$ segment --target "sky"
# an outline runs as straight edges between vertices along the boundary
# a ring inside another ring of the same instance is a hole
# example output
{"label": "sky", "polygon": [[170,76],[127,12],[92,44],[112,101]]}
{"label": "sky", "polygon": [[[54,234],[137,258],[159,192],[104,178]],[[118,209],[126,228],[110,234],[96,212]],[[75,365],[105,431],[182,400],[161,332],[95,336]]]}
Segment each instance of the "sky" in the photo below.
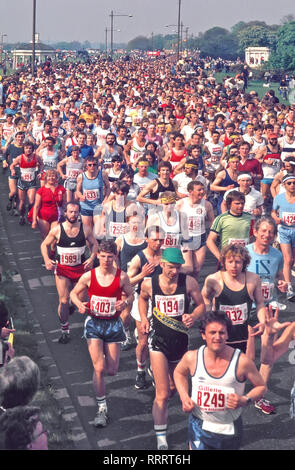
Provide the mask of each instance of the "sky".
{"label": "sky", "polygon": [[[82,42],[87,40],[93,43],[105,43],[105,30],[111,28],[110,19],[111,10],[117,15],[133,15],[132,18],[120,16],[114,16],[114,31],[114,39],[115,43],[125,43],[139,35],[147,36],[172,33],[177,30],[177,26],[166,27],[166,25],[177,25],[179,0],[123,0],[69,0],[36,0],[36,30],[40,35],[40,40],[45,43],[76,40]],[[212,27],[217,26],[229,29],[239,21],[261,20],[269,24],[279,24],[283,16],[290,14],[295,15],[295,5],[294,0],[280,0],[279,2],[272,0],[181,0],[181,20],[189,35],[203,32]],[[0,0],[0,34],[7,34],[4,38],[4,42],[29,42],[32,37],[32,22],[33,0]]]}

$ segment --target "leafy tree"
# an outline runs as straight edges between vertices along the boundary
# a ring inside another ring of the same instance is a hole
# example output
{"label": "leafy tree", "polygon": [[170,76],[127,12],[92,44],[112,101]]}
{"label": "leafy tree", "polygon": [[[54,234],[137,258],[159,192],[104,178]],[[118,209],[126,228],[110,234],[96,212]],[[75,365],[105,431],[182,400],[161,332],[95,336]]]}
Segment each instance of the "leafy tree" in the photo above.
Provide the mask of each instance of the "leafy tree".
{"label": "leafy tree", "polygon": [[137,36],[137,37],[128,42],[127,47],[128,50],[132,50],[136,49],[146,51],[150,49],[151,47],[151,40],[144,36]]}
{"label": "leafy tree", "polygon": [[251,46],[258,47],[256,46],[269,47],[274,50],[276,44],[277,36],[276,31],[271,30],[269,27],[255,24],[242,29],[237,35],[239,44],[239,53],[242,57],[246,48]]}
{"label": "leafy tree", "polygon": [[215,58],[220,57],[224,59],[236,59],[238,54],[237,53],[238,42],[236,37],[226,29],[219,27],[214,27],[203,33],[199,34],[198,38],[194,42],[194,47],[198,47],[201,51],[202,56],[209,56]]}
{"label": "leafy tree", "polygon": [[288,71],[295,70],[295,20],[285,24],[278,29],[277,35],[277,39],[276,48],[270,58],[269,65],[275,69],[279,69]]}

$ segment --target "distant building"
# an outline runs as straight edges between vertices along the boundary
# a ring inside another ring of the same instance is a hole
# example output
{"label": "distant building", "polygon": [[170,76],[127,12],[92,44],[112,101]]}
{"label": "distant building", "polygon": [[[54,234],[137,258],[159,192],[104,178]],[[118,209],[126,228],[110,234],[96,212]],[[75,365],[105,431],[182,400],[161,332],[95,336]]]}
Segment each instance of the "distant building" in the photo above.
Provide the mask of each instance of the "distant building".
{"label": "distant building", "polygon": [[262,65],[269,60],[270,54],[271,53],[270,48],[266,47],[249,47],[245,49],[245,60],[247,65],[254,68]]}
{"label": "distant building", "polygon": [[[28,43],[20,43],[12,52],[13,65],[13,69],[17,69],[21,66],[25,66],[31,64],[32,58],[32,42]],[[48,45],[44,44],[39,41],[39,35],[40,34],[36,33],[35,40],[35,58],[38,64],[45,62],[48,58],[55,59],[56,57],[56,50],[52,47]]]}

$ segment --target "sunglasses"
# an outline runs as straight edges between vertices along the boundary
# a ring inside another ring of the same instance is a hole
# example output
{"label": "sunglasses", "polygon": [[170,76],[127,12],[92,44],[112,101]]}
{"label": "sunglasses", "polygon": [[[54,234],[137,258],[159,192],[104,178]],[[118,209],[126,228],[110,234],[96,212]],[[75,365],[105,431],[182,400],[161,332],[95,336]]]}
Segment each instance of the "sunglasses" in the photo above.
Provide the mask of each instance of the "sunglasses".
{"label": "sunglasses", "polygon": [[295,181],[289,181],[291,182],[286,182],[286,185],[290,186],[291,185],[295,185]]}
{"label": "sunglasses", "polygon": [[87,166],[92,167],[97,167],[97,164],[88,163]]}

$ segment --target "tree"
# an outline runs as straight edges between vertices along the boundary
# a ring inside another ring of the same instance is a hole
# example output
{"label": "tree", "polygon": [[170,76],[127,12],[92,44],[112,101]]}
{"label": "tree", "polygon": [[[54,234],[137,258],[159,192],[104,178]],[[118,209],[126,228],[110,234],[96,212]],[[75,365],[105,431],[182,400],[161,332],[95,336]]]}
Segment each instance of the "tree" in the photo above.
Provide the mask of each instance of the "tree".
{"label": "tree", "polygon": [[277,36],[277,41],[275,51],[271,55],[269,62],[269,65],[275,69],[279,69],[288,71],[295,70],[295,20],[285,24],[278,29]]}
{"label": "tree", "polygon": [[194,41],[194,46],[200,48],[202,56],[209,56],[214,58],[233,59],[237,59],[237,52],[238,42],[235,36],[227,30],[223,28],[219,27],[213,27],[204,33],[199,34],[198,38]]}
{"label": "tree", "polygon": [[276,31],[272,30],[268,26],[260,25],[251,25],[246,27],[239,31],[237,35],[238,39],[239,47],[239,52],[240,56],[244,56],[244,52],[247,47],[255,47],[259,46],[264,47],[268,47],[274,49],[276,45],[277,35]]}
{"label": "tree", "polygon": [[128,42],[127,47],[128,50],[139,50],[146,51],[150,49],[151,47],[151,40],[144,36],[137,36],[137,37]]}

